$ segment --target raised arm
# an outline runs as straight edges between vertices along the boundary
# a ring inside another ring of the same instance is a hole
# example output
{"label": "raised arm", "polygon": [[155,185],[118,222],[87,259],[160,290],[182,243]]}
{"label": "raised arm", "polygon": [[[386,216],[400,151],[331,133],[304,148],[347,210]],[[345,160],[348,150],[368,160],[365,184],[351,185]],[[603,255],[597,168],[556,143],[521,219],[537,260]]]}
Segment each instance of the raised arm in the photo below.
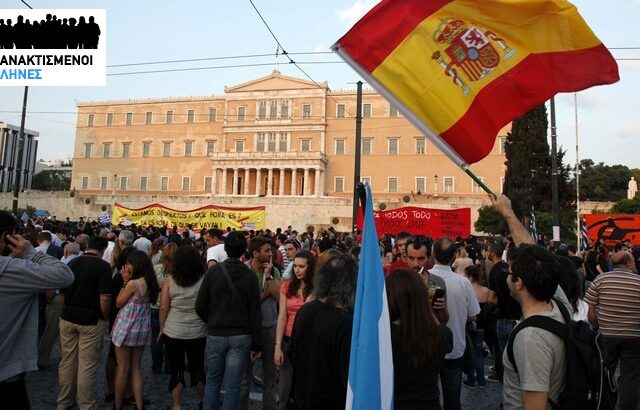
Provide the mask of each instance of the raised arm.
{"label": "raised arm", "polygon": [[504,195],[489,195],[492,205],[504,218],[509,228],[515,245],[518,246],[521,244],[536,244],[526,227],[522,224],[513,211],[510,199]]}

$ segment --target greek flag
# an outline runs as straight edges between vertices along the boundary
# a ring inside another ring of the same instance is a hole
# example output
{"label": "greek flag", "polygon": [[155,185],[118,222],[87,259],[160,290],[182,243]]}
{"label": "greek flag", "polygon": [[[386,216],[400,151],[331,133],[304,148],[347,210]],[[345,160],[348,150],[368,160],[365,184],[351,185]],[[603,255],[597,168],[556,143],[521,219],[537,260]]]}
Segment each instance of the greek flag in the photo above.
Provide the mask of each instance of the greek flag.
{"label": "greek flag", "polygon": [[391,344],[390,323],[385,285],[373,210],[373,200],[370,187],[366,184],[366,203],[364,217],[361,254],[357,284],[349,368],[346,409],[371,410],[393,409],[393,361]]}
{"label": "greek flag", "polygon": [[588,235],[586,219],[583,214],[581,221],[581,225],[582,245],[582,249],[586,251],[589,247],[590,243]]}
{"label": "greek flag", "polygon": [[28,221],[29,217],[26,213],[27,212],[23,212],[23,213],[20,219],[21,219],[22,222],[25,223]]}
{"label": "greek flag", "polygon": [[110,225],[111,223],[111,215],[107,214],[106,214],[99,216],[99,222],[103,225]]}
{"label": "greek flag", "polygon": [[536,218],[532,208],[530,220],[530,233],[533,239],[536,244],[538,241],[538,237],[536,225]]}

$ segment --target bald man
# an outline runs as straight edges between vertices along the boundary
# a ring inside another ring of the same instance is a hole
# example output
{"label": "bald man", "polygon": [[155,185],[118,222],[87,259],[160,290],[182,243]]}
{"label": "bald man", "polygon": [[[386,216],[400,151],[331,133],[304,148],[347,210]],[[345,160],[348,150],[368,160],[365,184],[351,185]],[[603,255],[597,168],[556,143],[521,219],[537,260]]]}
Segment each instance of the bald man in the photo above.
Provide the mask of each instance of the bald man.
{"label": "bald man", "polygon": [[620,393],[618,399],[618,408],[623,409],[635,409],[640,401],[640,348],[640,277],[637,272],[633,256],[629,251],[619,251],[612,256],[613,270],[598,275],[592,283],[585,295],[585,299],[589,306],[588,320],[595,328],[599,328],[603,338],[605,354],[605,359],[611,369],[615,369],[620,363]]}

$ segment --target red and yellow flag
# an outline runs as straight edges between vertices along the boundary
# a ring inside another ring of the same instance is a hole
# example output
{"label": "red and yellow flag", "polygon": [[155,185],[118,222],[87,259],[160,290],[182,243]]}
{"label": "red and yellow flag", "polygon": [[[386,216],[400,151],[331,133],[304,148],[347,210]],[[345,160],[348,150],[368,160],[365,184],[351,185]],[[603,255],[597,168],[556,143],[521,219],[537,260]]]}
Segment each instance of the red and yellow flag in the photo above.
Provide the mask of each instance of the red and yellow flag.
{"label": "red and yellow flag", "polygon": [[617,64],[607,49],[590,29],[572,4],[564,0],[383,0],[358,22],[333,48],[376,89],[398,107],[401,112],[445,153],[460,166],[476,162],[488,155],[492,149],[496,135],[503,126],[559,92],[574,92],[596,85],[613,83],[619,80]]}

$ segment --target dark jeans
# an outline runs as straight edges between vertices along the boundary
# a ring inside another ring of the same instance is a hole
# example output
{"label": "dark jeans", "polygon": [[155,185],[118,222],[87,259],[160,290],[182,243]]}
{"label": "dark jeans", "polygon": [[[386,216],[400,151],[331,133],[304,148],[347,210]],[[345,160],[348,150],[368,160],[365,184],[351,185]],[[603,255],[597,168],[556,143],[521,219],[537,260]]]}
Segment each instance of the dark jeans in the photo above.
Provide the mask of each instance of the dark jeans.
{"label": "dark jeans", "polygon": [[484,369],[484,348],[483,344],[484,338],[484,329],[478,329],[474,339],[474,350],[476,358],[476,369],[467,375],[467,383],[472,384],[477,383],[478,385],[482,385],[486,384]]}
{"label": "dark jeans", "polygon": [[[159,334],[160,329],[159,320],[159,309],[155,309],[151,308],[151,328],[152,334],[150,346],[151,350],[152,364],[152,369],[155,374],[162,372],[163,359],[165,354],[164,349],[164,344],[156,342]],[[165,367],[167,367],[167,363],[165,363]]]}
{"label": "dark jeans", "polygon": [[499,349],[499,352],[496,352],[498,358],[500,362],[500,366],[495,368],[499,379],[501,382],[503,379],[503,372],[502,359],[504,351],[508,343],[509,338],[515,326],[515,320],[505,319],[496,319],[496,331]]}
{"label": "dark jeans", "polygon": [[2,401],[2,408],[17,410],[30,410],[30,405],[24,378],[24,373],[13,380],[0,382],[0,397]]}
{"label": "dark jeans", "polygon": [[440,377],[443,396],[443,410],[461,410],[461,402],[460,397],[461,393],[463,357],[451,360],[445,359],[440,372]]}
{"label": "dark jeans", "polygon": [[605,359],[610,369],[614,372],[619,362],[620,368],[619,387],[618,406],[620,410],[637,409],[640,402],[640,338],[619,338],[603,337]]}

